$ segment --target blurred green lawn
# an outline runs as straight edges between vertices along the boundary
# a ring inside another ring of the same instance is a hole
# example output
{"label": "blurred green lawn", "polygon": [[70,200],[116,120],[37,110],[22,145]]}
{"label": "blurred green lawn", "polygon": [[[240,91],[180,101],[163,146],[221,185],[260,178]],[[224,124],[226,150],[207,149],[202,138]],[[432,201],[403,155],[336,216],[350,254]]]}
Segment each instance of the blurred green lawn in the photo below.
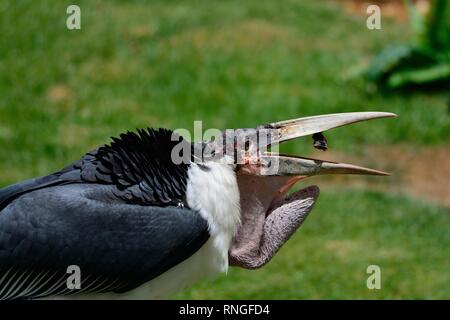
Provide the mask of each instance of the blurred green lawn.
{"label": "blurred green lawn", "polygon": [[[333,149],[355,152],[367,145],[407,144],[418,148],[427,145],[449,146],[450,122],[445,95],[414,92],[407,95],[368,94],[360,80],[349,83],[343,80],[353,67],[369,59],[390,42],[405,42],[410,35],[407,25],[383,18],[381,31],[369,31],[365,26],[365,18],[348,15],[335,2],[319,1],[77,1],[82,13],[82,31],[68,31],[65,26],[66,7],[74,1],[0,1],[0,186],[59,169],[92,148],[106,142],[110,136],[138,127],[192,128],[193,120],[203,120],[203,128],[248,127],[268,122],[303,116],[335,112],[379,110],[398,113],[399,119],[369,122],[337,130],[331,134]],[[227,277],[201,283],[176,298],[449,298],[450,210],[409,197],[347,189],[342,191],[323,192],[312,215],[301,229],[269,265],[258,271],[231,269]],[[372,292],[365,287],[368,264],[380,265],[383,277],[382,290]],[[310,138],[305,142],[290,142],[284,151],[306,154],[311,151]]]}

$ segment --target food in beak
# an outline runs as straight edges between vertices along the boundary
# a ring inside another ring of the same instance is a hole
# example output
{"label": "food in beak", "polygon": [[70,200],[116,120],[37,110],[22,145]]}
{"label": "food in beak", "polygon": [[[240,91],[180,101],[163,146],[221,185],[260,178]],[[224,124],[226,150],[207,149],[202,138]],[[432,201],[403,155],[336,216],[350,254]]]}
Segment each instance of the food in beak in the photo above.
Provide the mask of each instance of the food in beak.
{"label": "food in beak", "polygon": [[313,141],[313,146],[317,149],[324,151],[326,151],[328,148],[327,141],[323,134],[320,132],[318,133],[314,133],[312,136]]}

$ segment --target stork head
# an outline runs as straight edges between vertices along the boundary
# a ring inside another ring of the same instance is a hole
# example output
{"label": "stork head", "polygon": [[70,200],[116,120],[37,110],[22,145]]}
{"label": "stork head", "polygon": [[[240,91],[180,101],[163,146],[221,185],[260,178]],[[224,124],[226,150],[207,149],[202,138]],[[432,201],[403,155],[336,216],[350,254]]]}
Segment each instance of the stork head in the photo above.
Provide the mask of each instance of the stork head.
{"label": "stork head", "polygon": [[[230,263],[249,268],[256,268],[266,263],[301,224],[312,208],[319,194],[319,187],[311,186],[287,196],[288,192],[298,181],[314,175],[342,174],[373,175],[385,176],[389,173],[354,165],[283,154],[274,152],[278,145],[286,141],[312,135],[313,146],[323,150],[327,148],[327,141],[322,133],[334,128],[362,121],[379,118],[396,117],[394,113],[378,112],[352,112],[308,117],[266,124],[253,128],[226,130],[222,132],[220,137],[208,142],[196,144],[195,148],[202,150],[202,161],[214,160],[224,162],[234,167],[240,192],[241,219],[242,223],[234,240],[230,253]],[[266,257],[257,257],[257,252],[269,252]]]}

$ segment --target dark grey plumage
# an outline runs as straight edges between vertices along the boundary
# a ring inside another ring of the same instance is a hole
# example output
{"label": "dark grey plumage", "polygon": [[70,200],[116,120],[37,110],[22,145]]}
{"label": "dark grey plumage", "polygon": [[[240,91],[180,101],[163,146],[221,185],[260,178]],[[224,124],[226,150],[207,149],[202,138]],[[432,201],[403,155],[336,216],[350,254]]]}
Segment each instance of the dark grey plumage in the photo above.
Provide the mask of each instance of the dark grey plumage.
{"label": "dark grey plumage", "polygon": [[[83,292],[126,292],[156,277],[187,258],[199,249],[209,237],[207,222],[197,213],[188,208],[185,199],[188,164],[174,165],[170,159],[172,147],[180,141],[172,141],[172,131],[162,129],[123,134],[111,143],[85,155],[80,160],[58,172],[45,177],[30,180],[0,190],[0,298],[33,298],[58,294],[69,294]],[[66,282],[68,276],[66,272],[68,265],[79,265],[82,273],[82,286],[80,291],[67,289]],[[182,202],[184,209],[175,207]]]}

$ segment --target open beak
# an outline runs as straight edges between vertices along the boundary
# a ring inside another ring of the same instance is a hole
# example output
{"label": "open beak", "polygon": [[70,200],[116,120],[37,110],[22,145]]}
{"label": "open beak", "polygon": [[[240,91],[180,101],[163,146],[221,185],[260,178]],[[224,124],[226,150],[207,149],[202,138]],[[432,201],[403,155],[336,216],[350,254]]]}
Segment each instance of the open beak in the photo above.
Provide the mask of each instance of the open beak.
{"label": "open beak", "polygon": [[234,238],[229,253],[230,265],[251,269],[259,268],[267,263],[302,224],[311,211],[319,195],[319,187],[311,186],[288,194],[289,189],[302,179],[313,175],[332,174],[389,175],[384,172],[354,165],[281,154],[274,152],[277,146],[285,141],[312,135],[315,147],[323,150],[327,149],[327,143],[323,133],[334,128],[362,121],[379,118],[396,117],[394,113],[378,112],[353,112],[309,117],[267,124],[253,129],[226,130],[222,134],[222,138],[204,145],[215,149],[214,154],[236,166],[236,174],[240,193],[241,225]]}
{"label": "open beak", "polygon": [[339,163],[297,156],[292,156],[268,151],[269,146],[273,150],[274,146],[286,141],[310,135],[319,137],[313,142],[321,149],[327,148],[323,132],[346,125],[362,121],[380,118],[397,117],[394,113],[380,112],[352,112],[308,117],[272,123],[252,129],[239,129],[234,132],[235,136],[234,149],[238,154],[234,159],[239,167],[240,173],[254,175],[275,176],[308,176],[326,174],[386,175],[390,175],[385,172],[344,163]]}

